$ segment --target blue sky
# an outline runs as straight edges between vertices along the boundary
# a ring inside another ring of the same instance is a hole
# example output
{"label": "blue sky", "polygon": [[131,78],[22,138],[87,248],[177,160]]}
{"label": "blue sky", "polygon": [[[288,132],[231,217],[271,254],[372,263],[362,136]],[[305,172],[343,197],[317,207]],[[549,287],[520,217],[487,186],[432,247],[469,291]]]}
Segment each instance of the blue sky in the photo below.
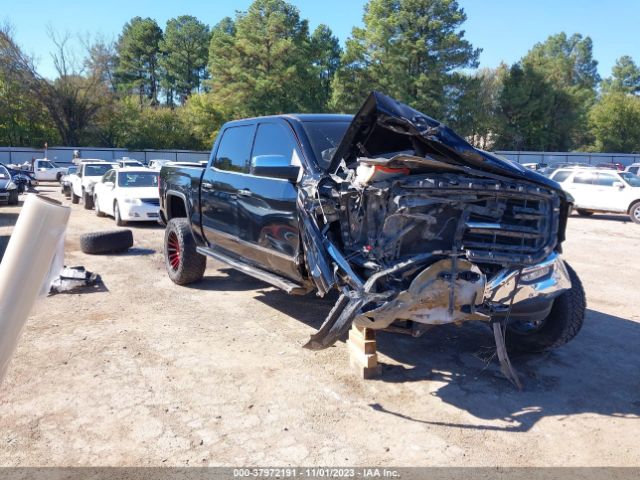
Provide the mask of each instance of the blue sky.
{"label": "blue sky", "polygon": [[[604,77],[609,75],[616,58],[627,53],[640,63],[640,44],[637,33],[640,16],[640,2],[636,0],[621,0],[605,2],[600,0],[459,0],[460,5],[465,9],[468,19],[463,28],[472,44],[483,49],[480,59],[482,67],[495,67],[502,61],[513,64],[535,43],[544,40],[548,35],[564,31],[570,34],[576,32],[591,36],[594,43],[594,56],[599,62],[599,72]],[[232,16],[236,10],[245,10],[252,0],[172,0],[103,0],[99,1],[61,0],[0,0],[0,21],[8,21],[13,25],[17,39],[26,51],[36,55],[41,73],[53,77],[54,71],[49,52],[53,49],[46,33],[48,24],[60,33],[69,32],[73,34],[100,33],[110,39],[116,39],[124,23],[134,16],[152,16],[163,29],[168,19],[183,14],[191,14],[212,26],[224,16]],[[364,0],[293,0],[300,10],[303,18],[308,18],[312,28],[321,23],[327,23],[342,42],[348,37],[353,26],[361,24]]]}

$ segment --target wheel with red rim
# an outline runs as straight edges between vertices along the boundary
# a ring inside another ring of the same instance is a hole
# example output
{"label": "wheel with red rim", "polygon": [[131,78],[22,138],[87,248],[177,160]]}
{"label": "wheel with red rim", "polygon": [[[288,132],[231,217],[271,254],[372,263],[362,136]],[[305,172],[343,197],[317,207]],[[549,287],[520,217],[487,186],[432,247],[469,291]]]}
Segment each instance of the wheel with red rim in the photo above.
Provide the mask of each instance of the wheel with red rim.
{"label": "wheel with red rim", "polygon": [[165,231],[164,254],[166,270],[169,276],[173,282],[180,285],[184,285],[196,282],[202,279],[206,266],[206,257],[198,253],[196,249],[196,244],[192,234],[189,222],[186,218],[174,218],[169,221]]}
{"label": "wheel with red rim", "polygon": [[180,244],[176,233],[172,231],[169,233],[167,241],[167,254],[169,263],[171,268],[175,271],[179,268],[180,264]]}

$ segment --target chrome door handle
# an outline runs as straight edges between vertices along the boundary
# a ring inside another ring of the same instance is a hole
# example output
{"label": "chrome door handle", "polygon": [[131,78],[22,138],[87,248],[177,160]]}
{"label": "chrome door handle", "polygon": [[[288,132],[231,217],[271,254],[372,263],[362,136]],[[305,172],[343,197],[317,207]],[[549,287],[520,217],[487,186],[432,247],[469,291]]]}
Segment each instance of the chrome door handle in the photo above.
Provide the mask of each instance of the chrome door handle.
{"label": "chrome door handle", "polygon": [[252,194],[252,192],[250,190],[246,189],[242,189],[237,191],[238,195],[245,196],[251,196]]}
{"label": "chrome door handle", "polygon": [[209,190],[213,189],[213,184],[208,182],[202,182],[201,187],[202,189]]}

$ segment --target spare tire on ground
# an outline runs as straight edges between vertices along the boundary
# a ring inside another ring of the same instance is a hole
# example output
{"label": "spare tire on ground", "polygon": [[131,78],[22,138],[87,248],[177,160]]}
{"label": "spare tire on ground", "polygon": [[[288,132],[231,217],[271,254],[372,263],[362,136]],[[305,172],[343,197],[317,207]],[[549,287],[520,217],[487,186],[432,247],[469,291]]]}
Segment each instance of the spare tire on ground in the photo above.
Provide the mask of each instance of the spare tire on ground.
{"label": "spare tire on ground", "polygon": [[80,247],[82,252],[88,254],[116,253],[125,251],[133,245],[133,238],[132,231],[128,229],[122,229],[118,230],[88,233],[80,236]]}

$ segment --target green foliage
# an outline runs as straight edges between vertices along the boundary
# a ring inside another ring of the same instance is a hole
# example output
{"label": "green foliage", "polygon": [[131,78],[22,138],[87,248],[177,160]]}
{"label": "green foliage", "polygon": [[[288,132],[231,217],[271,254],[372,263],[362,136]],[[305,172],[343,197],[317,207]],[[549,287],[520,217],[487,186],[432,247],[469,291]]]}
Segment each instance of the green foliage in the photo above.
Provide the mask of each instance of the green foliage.
{"label": "green foliage", "polygon": [[199,90],[202,82],[206,77],[206,68],[208,57],[208,49],[210,38],[209,27],[192,16],[184,15],[168,21],[164,32],[164,36],[160,43],[161,54],[160,65],[163,70],[161,83],[165,90],[170,93],[167,97],[167,103],[173,104],[173,93],[177,94],[179,100],[182,104],[193,92]]}
{"label": "green foliage", "polygon": [[480,50],[474,48],[464,37],[464,31],[459,29],[466,19],[466,15],[455,0],[372,0],[365,6],[364,28],[354,28],[342,58],[342,67],[338,72],[334,81],[333,102],[336,109],[344,111],[355,111],[372,88],[379,90],[437,118],[444,119],[449,109],[448,101],[450,90],[460,88],[461,77],[457,71],[463,68],[476,67]]}
{"label": "green foliage", "polygon": [[612,77],[603,81],[602,88],[603,92],[616,92],[629,93],[637,95],[640,94],[640,70],[631,57],[626,55],[617,59],[616,63],[612,69]]}
{"label": "green foliage", "polygon": [[502,65],[496,69],[483,69],[472,75],[460,77],[458,95],[450,112],[449,117],[450,126],[463,136],[475,146],[484,149],[493,147],[495,139],[495,133],[498,127],[499,104],[503,81],[508,72],[506,65]]}
{"label": "green foliage", "polygon": [[136,17],[126,24],[116,44],[99,39],[89,44],[83,62],[75,64],[65,45],[69,37],[51,38],[57,50],[53,55],[58,77],[50,81],[37,73],[33,59],[20,50],[6,25],[0,27],[0,144],[39,146],[42,142],[132,148],[170,148],[209,149],[222,123],[235,118],[291,112],[355,111],[371,90],[378,90],[449,124],[472,143],[483,149],[580,150],[640,151],[639,111],[640,91],[640,69],[629,55],[618,59],[610,77],[600,83],[591,38],[576,34],[558,33],[537,44],[514,65],[476,71],[479,53],[464,36],[465,13],[456,0],[369,0],[364,10],[363,28],[354,28],[343,49],[329,27],[321,24],[312,32],[296,7],[284,0],[254,0],[247,10],[221,20],[211,29],[193,16],[183,15],[168,21],[164,33],[153,19]]}
{"label": "green foliage", "polygon": [[563,89],[556,89],[544,75],[529,64],[514,64],[505,77],[499,99],[499,111],[495,144],[495,149],[565,151],[569,146],[569,139],[565,134],[566,130],[571,128],[574,119],[571,114],[573,108],[572,99]]}
{"label": "green foliage", "polygon": [[317,87],[309,61],[310,53],[310,42],[307,21],[301,19],[297,8],[283,0],[255,0],[246,12],[238,12],[232,28],[227,21],[214,27],[209,53],[212,92],[234,112],[234,116],[250,116],[310,110],[309,90]]}
{"label": "green foliage", "polygon": [[636,96],[617,91],[604,94],[590,113],[590,123],[595,139],[595,148],[599,151],[630,153],[640,151],[640,98]]}
{"label": "green foliage", "polygon": [[54,143],[59,142],[59,137],[54,127],[47,111],[39,101],[31,96],[19,83],[0,74],[0,145],[28,146],[41,148],[45,142]]}
{"label": "green foliage", "polygon": [[138,92],[140,106],[146,97],[153,103],[157,102],[159,74],[159,62],[160,44],[163,34],[155,20],[148,18],[135,17],[125,25],[116,45],[118,57],[116,72],[116,79],[119,89],[127,93]]}
{"label": "green foliage", "polygon": [[321,24],[313,32],[310,39],[310,52],[311,66],[317,85],[309,93],[313,98],[310,106],[312,111],[319,112],[327,111],[329,107],[331,96],[331,85],[334,77],[340,66],[340,59],[342,52],[338,38],[334,36],[331,30],[328,26]]}
{"label": "green foliage", "polygon": [[184,123],[186,124],[190,134],[198,143],[202,149],[207,149],[211,147],[218,132],[223,123],[230,117],[231,113],[225,110],[224,106],[219,104],[216,96],[210,93],[205,93],[191,96],[180,112]]}
{"label": "green foliage", "polygon": [[592,140],[587,123],[589,110],[596,100],[596,87],[600,79],[597,70],[597,61],[593,60],[591,38],[576,34],[568,37],[564,32],[550,37],[544,42],[537,44],[526,54],[520,62],[512,67],[505,79],[500,101],[500,110],[496,127],[496,148],[565,151],[587,146]]}

